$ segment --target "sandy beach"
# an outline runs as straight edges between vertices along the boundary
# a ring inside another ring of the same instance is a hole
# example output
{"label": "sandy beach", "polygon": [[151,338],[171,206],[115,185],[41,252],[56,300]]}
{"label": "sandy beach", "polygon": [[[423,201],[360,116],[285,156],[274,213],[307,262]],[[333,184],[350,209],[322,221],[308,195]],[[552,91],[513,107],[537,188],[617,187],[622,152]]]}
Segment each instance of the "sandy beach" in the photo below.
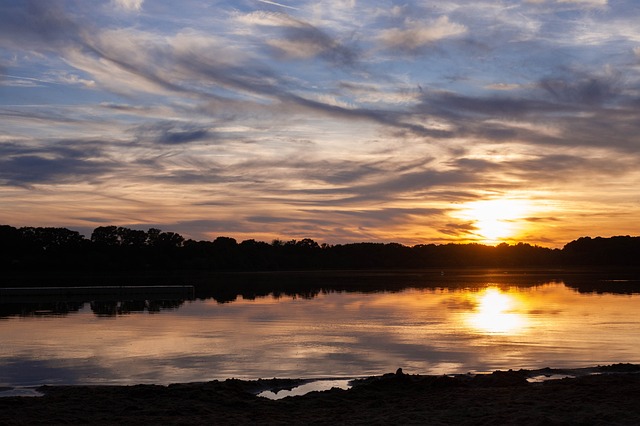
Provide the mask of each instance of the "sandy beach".
{"label": "sandy beach", "polygon": [[281,379],[247,381],[231,380],[169,385],[99,386],[44,386],[38,389],[45,395],[41,397],[0,397],[0,423],[4,425],[115,424],[308,424],[457,424],[480,425],[484,424],[545,425],[569,424],[610,425],[638,425],[640,421],[640,365],[617,364],[610,366],[565,370],[546,369],[540,370],[496,371],[490,374],[443,376],[415,375],[397,372],[355,381],[349,390],[335,389],[272,401],[256,395],[263,390],[291,389],[302,381]]}

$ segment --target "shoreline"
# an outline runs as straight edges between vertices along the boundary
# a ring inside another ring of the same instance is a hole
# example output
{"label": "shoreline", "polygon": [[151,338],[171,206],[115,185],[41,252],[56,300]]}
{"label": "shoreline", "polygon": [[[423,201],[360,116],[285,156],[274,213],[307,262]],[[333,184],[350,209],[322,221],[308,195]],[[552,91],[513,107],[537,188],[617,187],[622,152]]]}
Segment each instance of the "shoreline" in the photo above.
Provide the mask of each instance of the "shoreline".
{"label": "shoreline", "polygon": [[274,379],[218,381],[165,385],[96,385],[42,386],[36,389],[45,395],[38,397],[0,397],[0,423],[8,425],[39,424],[122,424],[160,422],[167,424],[372,424],[423,423],[436,424],[639,424],[640,417],[640,364],[616,364],[574,369],[552,369],[496,371],[488,374],[416,375],[399,372],[353,380],[349,390],[335,389],[275,400],[257,396],[260,391],[289,389],[311,380],[307,379]]}
{"label": "shoreline", "polygon": [[[237,381],[255,386],[257,390],[268,390],[289,389],[293,386],[297,386],[315,382],[332,381],[339,381],[360,382],[389,377],[393,375],[391,372],[380,375],[342,376],[329,376],[286,378],[281,377],[265,378],[246,378],[240,377],[214,378],[201,381],[179,382],[169,382],[165,383],[159,382],[122,383],[100,382],[76,383],[61,383],[51,384],[47,383],[35,384],[0,384],[0,393],[16,389],[23,389],[44,390],[58,388],[91,387],[106,387],[123,388],[135,386],[151,386],[202,385],[213,382]],[[406,376],[419,377],[438,377],[445,376],[453,378],[484,376],[492,374],[505,372],[523,374],[527,379],[545,375],[559,375],[575,377],[594,374],[615,373],[640,373],[640,364],[628,363],[611,364],[582,367],[562,367],[524,368],[504,370],[497,370],[442,373],[422,373],[403,372]]]}

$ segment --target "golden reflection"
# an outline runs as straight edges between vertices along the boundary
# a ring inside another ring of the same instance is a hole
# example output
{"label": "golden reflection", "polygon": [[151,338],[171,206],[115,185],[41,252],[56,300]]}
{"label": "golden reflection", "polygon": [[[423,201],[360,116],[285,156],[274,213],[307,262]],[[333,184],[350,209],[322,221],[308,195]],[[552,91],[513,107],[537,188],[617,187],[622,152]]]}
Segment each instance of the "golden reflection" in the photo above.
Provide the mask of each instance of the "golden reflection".
{"label": "golden reflection", "polygon": [[471,326],[476,329],[489,333],[504,334],[512,334],[521,331],[526,324],[525,316],[517,312],[521,302],[512,295],[502,292],[500,289],[491,287],[477,295],[477,304],[476,311],[469,315],[468,319]]}

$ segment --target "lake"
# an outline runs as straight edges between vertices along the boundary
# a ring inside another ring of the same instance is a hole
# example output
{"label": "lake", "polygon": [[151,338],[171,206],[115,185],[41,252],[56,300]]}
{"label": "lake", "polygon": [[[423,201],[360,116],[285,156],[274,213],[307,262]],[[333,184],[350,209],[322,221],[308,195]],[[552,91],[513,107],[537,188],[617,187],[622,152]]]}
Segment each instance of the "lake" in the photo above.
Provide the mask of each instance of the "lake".
{"label": "lake", "polygon": [[[190,300],[96,300],[0,301],[0,386],[33,386],[43,384],[118,384],[191,382],[231,378],[349,378],[389,373],[400,367],[410,374],[431,374],[485,372],[500,369],[580,367],[625,362],[640,363],[640,281],[633,275],[518,271],[429,271],[393,273],[365,272],[338,273],[244,274],[193,279],[197,298]],[[191,284],[189,278],[178,284]]]}

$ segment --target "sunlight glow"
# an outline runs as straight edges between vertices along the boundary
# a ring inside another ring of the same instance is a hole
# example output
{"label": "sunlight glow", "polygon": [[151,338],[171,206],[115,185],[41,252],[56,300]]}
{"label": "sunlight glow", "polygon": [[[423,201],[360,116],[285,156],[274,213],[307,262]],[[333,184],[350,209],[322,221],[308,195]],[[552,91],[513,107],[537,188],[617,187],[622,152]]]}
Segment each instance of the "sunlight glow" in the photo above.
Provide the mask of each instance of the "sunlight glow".
{"label": "sunlight glow", "polygon": [[532,208],[529,201],[521,199],[506,199],[501,199],[485,200],[466,203],[461,211],[460,217],[466,220],[472,221],[473,225],[476,229],[475,233],[484,243],[496,243],[504,239],[508,239],[514,237],[524,226],[522,220],[531,213]]}
{"label": "sunlight glow", "polygon": [[518,301],[512,296],[502,292],[496,288],[488,288],[478,296],[478,304],[475,312],[468,317],[470,325],[474,328],[488,333],[497,334],[512,334],[522,329],[526,323],[525,318],[522,314],[516,312]]}

